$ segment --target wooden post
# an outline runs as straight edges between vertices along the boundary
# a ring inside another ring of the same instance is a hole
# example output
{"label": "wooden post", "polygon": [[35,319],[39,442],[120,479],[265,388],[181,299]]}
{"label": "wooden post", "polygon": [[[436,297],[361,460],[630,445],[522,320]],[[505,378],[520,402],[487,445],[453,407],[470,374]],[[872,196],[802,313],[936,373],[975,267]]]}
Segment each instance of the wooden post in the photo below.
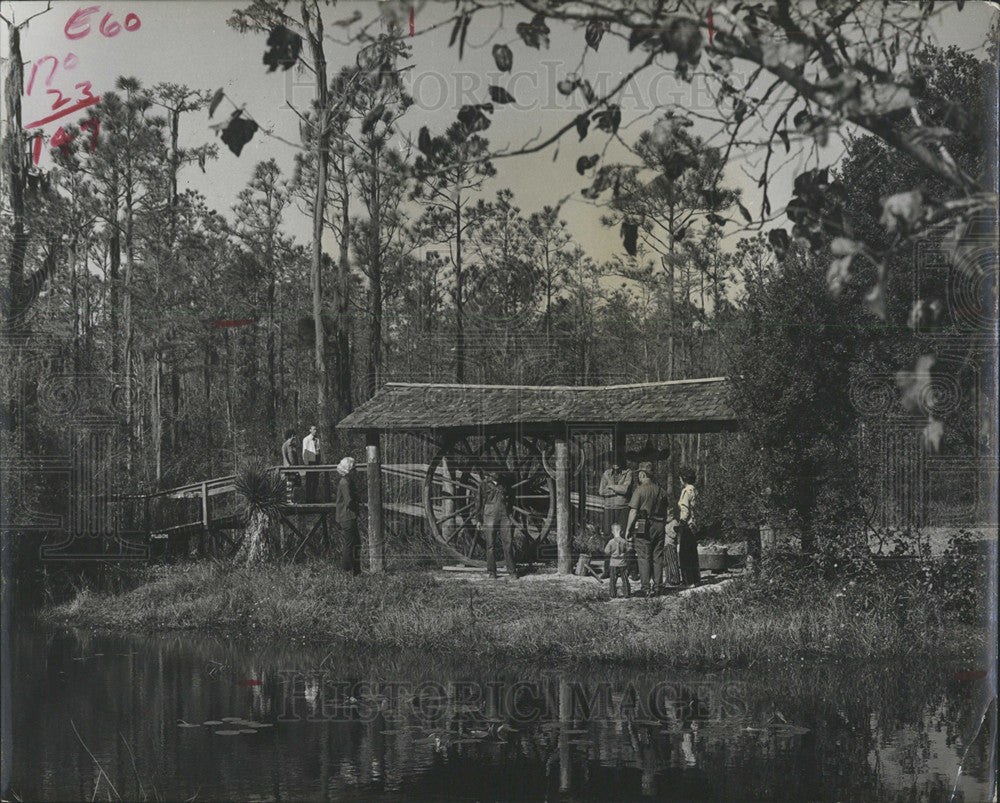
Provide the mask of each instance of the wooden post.
{"label": "wooden post", "polygon": [[569,574],[572,568],[571,563],[570,534],[570,495],[568,446],[565,435],[557,437],[555,444],[555,459],[557,560],[558,574]]}
{"label": "wooden post", "polygon": [[379,448],[379,431],[369,429],[366,433],[366,442],[368,513],[368,528],[370,569],[372,573],[382,573],[385,569],[383,512],[382,503],[381,470]]}
{"label": "wooden post", "polygon": [[208,532],[210,524],[209,506],[207,482],[201,482],[201,496],[202,522],[203,528]]}
{"label": "wooden post", "polygon": [[619,466],[626,467],[626,435],[620,424],[615,424],[613,429],[612,444],[613,457],[618,462]]}
{"label": "wooden post", "polygon": [[[208,497],[207,482],[201,482],[201,504],[202,532],[199,541],[199,552],[206,552],[212,543],[210,527],[209,498]],[[206,545],[205,550],[200,549],[202,542]],[[190,552],[190,539],[188,542],[188,552]]]}

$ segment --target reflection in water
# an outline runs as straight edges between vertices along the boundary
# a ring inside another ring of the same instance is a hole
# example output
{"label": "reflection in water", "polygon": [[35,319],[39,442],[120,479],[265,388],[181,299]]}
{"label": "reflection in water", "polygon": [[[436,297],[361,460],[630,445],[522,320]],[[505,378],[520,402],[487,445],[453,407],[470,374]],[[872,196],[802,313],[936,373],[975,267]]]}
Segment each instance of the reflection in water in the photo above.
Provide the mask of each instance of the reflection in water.
{"label": "reflection in water", "polygon": [[[121,798],[208,799],[388,799],[408,795],[473,799],[638,798],[650,796],[692,799],[949,797],[968,738],[964,731],[976,708],[976,684],[957,682],[944,667],[912,666],[885,671],[826,666],[789,672],[689,676],[602,668],[564,673],[445,661],[429,656],[328,653],[289,649],[253,650],[224,641],[184,637],[134,639],[60,632],[16,636],[13,793],[22,799],[53,799],[106,797],[112,783]],[[959,791],[968,801],[985,798],[989,743],[980,739],[969,750]]]}

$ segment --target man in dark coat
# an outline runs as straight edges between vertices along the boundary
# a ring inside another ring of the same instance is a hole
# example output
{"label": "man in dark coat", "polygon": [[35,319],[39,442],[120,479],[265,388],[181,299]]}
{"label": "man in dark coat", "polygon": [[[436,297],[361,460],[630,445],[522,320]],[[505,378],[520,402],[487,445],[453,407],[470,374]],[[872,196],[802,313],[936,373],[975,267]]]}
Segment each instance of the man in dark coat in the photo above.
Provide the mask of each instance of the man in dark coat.
{"label": "man in dark coat", "polygon": [[336,467],[339,477],[336,501],[336,522],[342,537],[342,547],[341,568],[345,571],[357,575],[361,574],[360,561],[360,536],[358,526],[358,503],[356,491],[352,480],[355,463],[354,457],[344,457]]}
{"label": "man in dark coat", "polygon": [[511,578],[517,579],[517,572],[513,557],[513,524],[511,516],[511,493],[496,471],[487,471],[479,488],[477,505],[485,536],[486,548],[487,572],[492,577],[497,578],[495,547],[495,530],[499,528],[507,571]]}

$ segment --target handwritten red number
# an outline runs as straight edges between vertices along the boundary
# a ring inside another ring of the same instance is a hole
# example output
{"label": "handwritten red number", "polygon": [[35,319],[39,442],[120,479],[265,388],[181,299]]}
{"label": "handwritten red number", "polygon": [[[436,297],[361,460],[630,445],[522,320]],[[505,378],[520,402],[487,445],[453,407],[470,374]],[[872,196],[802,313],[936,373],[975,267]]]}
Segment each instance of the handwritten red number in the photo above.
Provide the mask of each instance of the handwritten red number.
{"label": "handwritten red number", "polygon": [[34,137],[33,146],[33,161],[36,166],[39,164],[43,145],[43,137],[39,131],[39,134]]}
{"label": "handwritten red number", "polygon": [[61,91],[57,89],[49,89],[45,91],[48,94],[55,94],[58,98],[52,103],[51,109],[56,110],[70,101],[72,98],[64,97]]}
{"label": "handwritten red number", "polygon": [[70,155],[69,144],[73,141],[74,137],[67,134],[63,127],[59,127],[50,140],[50,146],[54,148],[58,147],[67,158]]}
{"label": "handwritten red number", "polygon": [[96,101],[98,99],[93,96],[91,92],[91,82],[86,81],[75,84],[75,88],[82,89],[83,99]]}
{"label": "handwritten red number", "polygon": [[64,33],[67,39],[76,40],[85,37],[91,30],[89,19],[91,15],[99,10],[99,6],[89,6],[91,7],[80,8],[71,15],[64,28]]}
{"label": "handwritten red number", "polygon": [[101,34],[108,38],[111,38],[118,35],[121,30],[121,25],[117,22],[111,22],[111,13],[107,13],[103,18],[100,24],[100,29]]}
{"label": "handwritten red number", "polygon": [[63,68],[67,70],[71,70],[75,68],[78,64],[78,57],[73,53],[69,51],[63,61]]}
{"label": "handwritten red number", "polygon": [[98,118],[94,117],[81,124],[81,129],[86,130],[91,132],[91,136],[90,151],[92,152],[96,149],[100,128],[100,124]]}
{"label": "handwritten red number", "polygon": [[141,22],[138,16],[133,13],[126,14],[124,25],[126,30],[130,32],[137,30],[141,27]]}
{"label": "handwritten red number", "polygon": [[31,94],[38,68],[42,63],[48,60],[52,60],[52,65],[50,69],[49,74],[45,81],[45,86],[50,86],[59,62],[55,56],[47,55],[34,62],[26,93],[27,95]]}

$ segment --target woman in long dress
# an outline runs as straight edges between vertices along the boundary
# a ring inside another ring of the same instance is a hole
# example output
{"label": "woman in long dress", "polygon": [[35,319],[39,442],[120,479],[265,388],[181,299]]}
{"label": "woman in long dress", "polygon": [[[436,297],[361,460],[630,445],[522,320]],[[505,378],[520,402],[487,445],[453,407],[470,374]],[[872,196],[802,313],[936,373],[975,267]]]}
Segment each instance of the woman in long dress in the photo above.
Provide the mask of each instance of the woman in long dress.
{"label": "woman in long dress", "polygon": [[697,491],[694,484],[695,475],[693,470],[686,468],[681,470],[680,477],[683,484],[679,502],[678,554],[683,585],[694,586],[700,584],[700,571],[697,547],[696,530],[696,511]]}

